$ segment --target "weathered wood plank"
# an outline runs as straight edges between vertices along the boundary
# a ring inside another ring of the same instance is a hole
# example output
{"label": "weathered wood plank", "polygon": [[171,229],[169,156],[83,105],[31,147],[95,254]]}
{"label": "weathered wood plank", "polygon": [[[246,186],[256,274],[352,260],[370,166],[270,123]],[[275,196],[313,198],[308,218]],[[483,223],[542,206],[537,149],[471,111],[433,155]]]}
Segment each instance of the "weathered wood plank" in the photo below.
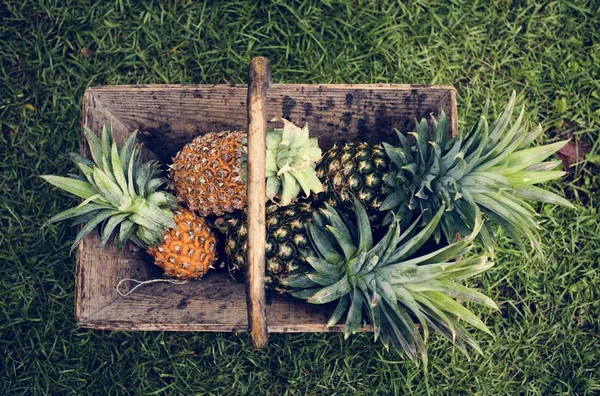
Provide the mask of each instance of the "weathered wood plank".
{"label": "weathered wood plank", "polygon": [[[241,332],[248,331],[246,298],[243,285],[222,272],[211,272],[200,280],[192,281],[186,284],[150,284],[143,286],[127,297],[120,297],[89,317],[79,321],[80,326],[100,329],[182,331],[224,331]],[[266,293],[268,332],[343,332],[343,323],[329,328],[326,323],[335,306],[331,304],[324,306],[307,304],[300,300],[291,299],[282,295]],[[364,327],[362,331],[369,331],[370,327]]]}
{"label": "weathered wood plank", "polygon": [[[415,118],[426,117],[431,113],[438,114],[440,107],[448,114],[452,133],[456,134],[456,118],[455,93],[452,87],[381,84],[367,85],[320,85],[272,84],[267,101],[267,121],[276,116],[283,116],[298,124],[309,123],[311,135],[319,137],[321,147],[327,149],[339,140],[377,142],[388,137],[387,132],[395,127],[406,133],[412,130]],[[125,126],[131,130],[138,129],[142,132],[140,137],[161,161],[170,162],[177,151],[199,134],[214,131],[247,129],[246,86],[198,85],[165,87],[158,86],[125,86],[94,88],[88,90]],[[268,122],[268,128],[281,127],[275,123]]]}
{"label": "weathered wood plank", "polygon": [[[225,272],[212,271],[199,280],[190,281],[184,284],[154,283],[141,286],[128,296],[118,298],[92,315],[80,321],[80,325],[87,327],[110,329],[186,330],[191,326],[197,331],[246,331],[248,327],[247,322],[247,314],[246,295],[243,284],[234,280]],[[122,285],[122,291],[134,285]]]}
{"label": "weathered wood plank", "polygon": [[[456,131],[456,120],[455,113],[451,111],[451,96],[454,91],[451,87],[439,86],[383,85],[315,85],[293,84],[274,84],[269,92],[268,120],[279,114],[297,124],[308,123],[311,135],[318,137],[320,146],[326,149],[330,147],[337,141],[364,141],[374,144],[384,141],[395,143],[395,135],[390,133],[396,128],[406,133],[414,130],[414,120],[427,117],[432,113],[437,115],[440,108],[444,108],[449,117],[450,126]],[[277,126],[270,123],[269,127]]]}

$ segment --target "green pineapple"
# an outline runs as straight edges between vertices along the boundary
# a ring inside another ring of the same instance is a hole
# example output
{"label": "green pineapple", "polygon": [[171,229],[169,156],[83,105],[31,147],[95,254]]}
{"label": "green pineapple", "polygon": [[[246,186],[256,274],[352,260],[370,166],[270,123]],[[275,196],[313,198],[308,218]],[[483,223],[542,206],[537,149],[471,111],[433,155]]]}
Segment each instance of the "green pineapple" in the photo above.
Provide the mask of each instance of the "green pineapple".
{"label": "green pineapple", "polygon": [[343,145],[336,144],[326,152],[317,164],[317,175],[324,183],[324,192],[319,195],[319,199],[325,201],[338,208],[340,199],[345,207],[350,209],[352,205],[351,195],[356,196],[368,210],[369,219],[374,224],[381,224],[386,213],[379,210],[382,204],[392,191],[385,183],[384,177],[390,174],[393,168],[382,145],[372,145],[362,142],[360,143],[347,143]]}
{"label": "green pineapple", "polygon": [[[327,191],[321,196],[329,200],[336,195],[346,208],[352,206],[351,195],[355,195],[366,205],[370,217],[378,220],[375,225],[381,225],[382,211],[386,214],[383,224],[390,224],[394,213],[405,225],[422,212],[425,223],[442,205],[446,208],[438,229],[434,233],[436,240],[440,240],[442,231],[448,240],[454,240],[458,233],[464,235],[472,233],[478,208],[494,222],[500,225],[511,235],[525,235],[534,247],[539,250],[537,214],[528,201],[535,201],[572,207],[568,200],[534,185],[562,177],[566,173],[554,170],[561,161],[544,161],[565,145],[565,141],[537,147],[529,147],[542,132],[541,125],[530,131],[523,124],[524,108],[515,123],[510,125],[516,98],[514,91],[505,111],[490,127],[484,112],[469,132],[452,139],[448,138],[448,122],[443,111],[431,129],[425,119],[417,123],[413,144],[401,133],[397,133],[400,145],[396,147],[386,143],[376,146],[356,144],[331,148],[317,165],[318,176],[323,179]],[[375,151],[374,147],[381,147],[386,154],[378,168],[390,171],[378,171],[362,160],[361,150]],[[493,231],[490,223],[486,223],[478,238],[490,249],[493,245]],[[354,151],[353,163],[338,167],[337,162],[344,151]],[[367,188],[369,199],[362,199]],[[524,248],[521,238],[516,241]],[[366,168],[367,172],[355,171]],[[374,186],[369,180],[377,181]]]}
{"label": "green pineapple", "polygon": [[[305,224],[311,220],[312,213],[314,212],[309,203],[303,202],[299,202],[288,206],[282,206],[272,203],[267,203],[266,212],[266,221],[267,235],[265,255],[266,259],[265,276],[265,287],[280,292],[288,291],[281,283],[282,278],[287,274],[307,269],[306,264],[298,259],[300,253],[314,254],[305,230]],[[230,268],[246,273],[246,247],[247,235],[246,212],[239,212],[228,220],[228,237],[225,243],[225,251],[227,255]]]}
{"label": "green pineapple", "polygon": [[[372,324],[376,340],[380,338],[386,347],[392,345],[413,360],[420,354],[425,364],[427,360],[425,343],[430,329],[436,330],[466,354],[468,344],[481,353],[480,349],[466,329],[467,325],[490,333],[484,323],[474,314],[455,300],[471,301],[497,309],[495,303],[484,295],[456,282],[479,274],[493,266],[486,256],[467,257],[455,262],[456,257],[464,255],[471,249],[473,240],[482,226],[481,216],[477,216],[472,233],[459,241],[427,254],[417,253],[437,227],[445,208],[440,208],[425,227],[416,232],[419,219],[401,233],[399,220],[395,218],[384,237],[375,245],[366,209],[355,199],[354,204],[355,222],[326,203],[317,210],[306,204],[297,204],[286,209],[270,205],[268,219],[274,219],[268,227],[267,270],[267,283],[269,287],[315,304],[322,304],[337,301],[337,306],[327,325],[334,325],[343,319],[345,336],[356,333],[363,323]],[[247,234],[241,222],[233,223],[227,238],[226,249],[234,267],[246,271],[245,250]],[[422,325],[423,335],[418,330],[415,321]]]}

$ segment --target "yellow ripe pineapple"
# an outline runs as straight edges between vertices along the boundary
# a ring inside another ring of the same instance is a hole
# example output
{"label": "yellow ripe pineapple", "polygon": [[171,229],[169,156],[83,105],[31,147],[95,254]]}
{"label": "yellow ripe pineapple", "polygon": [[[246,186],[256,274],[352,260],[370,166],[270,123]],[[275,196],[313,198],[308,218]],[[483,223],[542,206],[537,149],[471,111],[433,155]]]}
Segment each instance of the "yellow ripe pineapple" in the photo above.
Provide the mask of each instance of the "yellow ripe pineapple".
{"label": "yellow ripe pineapple", "polygon": [[166,276],[182,279],[191,279],[203,276],[212,266],[216,258],[216,238],[206,221],[187,209],[181,208],[174,212],[174,220],[178,227],[168,230],[165,234],[163,244],[149,248],[148,253],[154,257],[155,264],[163,268]]}
{"label": "yellow ripe pineapple", "polygon": [[187,207],[205,216],[211,214],[221,215],[225,213],[244,208],[247,202],[242,166],[243,141],[246,133],[239,131],[216,132],[211,132],[197,137],[183,148],[176,156],[169,170],[172,188],[174,189],[179,200],[185,203]]}
{"label": "yellow ripe pineapple", "polygon": [[76,177],[42,176],[47,182],[85,200],[79,205],[49,218],[48,223],[75,218],[78,224],[85,223],[72,245],[72,249],[98,225],[102,225],[101,238],[102,248],[113,235],[118,248],[122,248],[127,241],[131,241],[148,252],[154,259],[155,264],[164,269],[165,275],[181,279],[199,278],[205,274],[216,260],[216,237],[205,220],[192,212],[179,206],[174,196],[157,189],[167,181],[161,177],[158,163],[152,161],[137,165],[141,146],[135,144],[136,132],[131,135],[120,150],[112,140],[111,129],[109,124],[103,128],[101,140],[89,129],[84,129],[94,162],[74,152],[70,155],[82,174]]}
{"label": "yellow ripe pineapple", "polygon": [[[211,132],[197,137],[183,148],[175,157],[169,171],[172,188],[179,201],[203,216],[212,215],[219,216],[246,207],[246,150],[245,145],[246,133],[239,131]],[[284,128],[268,131],[266,139],[267,150],[266,157],[267,199],[278,202],[284,206],[294,201],[301,189],[307,197],[311,192],[318,193],[323,189],[315,173],[315,165],[321,154],[316,138],[309,138],[308,127],[300,128],[285,119],[275,118],[284,123]]]}

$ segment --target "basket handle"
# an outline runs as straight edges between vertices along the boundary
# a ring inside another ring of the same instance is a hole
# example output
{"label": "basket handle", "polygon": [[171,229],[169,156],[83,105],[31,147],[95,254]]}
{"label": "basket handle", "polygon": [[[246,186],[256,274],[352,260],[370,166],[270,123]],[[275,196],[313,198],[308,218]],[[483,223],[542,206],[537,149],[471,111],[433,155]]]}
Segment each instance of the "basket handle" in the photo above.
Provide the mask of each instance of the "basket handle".
{"label": "basket handle", "polygon": [[265,252],[266,236],[265,213],[266,181],[266,131],[267,127],[266,112],[266,102],[267,90],[271,83],[271,74],[269,60],[264,57],[255,57],[251,61],[249,68],[247,104],[248,118],[248,182],[247,189],[248,205],[247,210],[248,232],[248,248],[247,252],[248,268],[247,303],[249,330],[251,335],[252,347],[259,349],[264,348],[268,342],[268,332],[266,316],[266,309],[264,279],[265,275]]}

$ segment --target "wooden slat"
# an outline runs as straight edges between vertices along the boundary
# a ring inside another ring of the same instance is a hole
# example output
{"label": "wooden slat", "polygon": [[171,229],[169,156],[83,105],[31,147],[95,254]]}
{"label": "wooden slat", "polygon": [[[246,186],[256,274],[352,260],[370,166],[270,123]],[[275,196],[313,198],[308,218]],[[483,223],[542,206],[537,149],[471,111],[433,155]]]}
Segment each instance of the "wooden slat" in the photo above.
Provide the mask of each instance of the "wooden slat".
{"label": "wooden slat", "polygon": [[[212,271],[199,280],[190,281],[184,284],[156,283],[144,285],[126,297],[121,296],[89,317],[79,321],[80,326],[107,329],[133,329],[178,331],[182,330],[205,331],[246,331],[248,327],[246,297],[243,284],[234,280],[225,272]],[[121,287],[122,292],[135,284],[125,285]]]}
{"label": "wooden slat", "polygon": [[[89,317],[79,321],[80,326],[98,329],[182,331],[220,331],[243,332],[248,330],[246,298],[243,285],[229,277],[225,272],[213,272],[206,275],[203,279],[185,284],[150,284],[143,286],[127,297],[120,297]],[[307,304],[300,300],[291,299],[282,295],[266,293],[268,332],[290,333],[297,332],[343,332],[343,323],[329,328],[326,323],[336,305],[332,304],[324,306]],[[369,331],[370,327],[363,327],[362,331]]]}
{"label": "wooden slat", "polygon": [[[337,141],[364,141],[374,144],[387,140],[391,143],[396,143],[395,135],[390,133],[395,127],[406,134],[414,129],[414,120],[427,117],[432,113],[437,115],[441,106],[447,112],[452,130],[451,134],[456,131],[456,112],[451,110],[453,88],[444,86],[380,85],[320,85],[274,84],[269,91],[268,120],[279,114],[296,124],[308,123],[311,135],[319,138],[319,145],[326,150]],[[269,127],[276,127],[276,124],[270,123]]]}
{"label": "wooden slat", "polygon": [[[456,134],[456,106],[455,92],[452,87],[387,84],[347,85],[320,85],[272,84],[267,102],[267,121],[276,116],[284,116],[297,123],[309,122],[311,135],[319,137],[321,147],[327,149],[339,140],[379,142],[392,127],[407,133],[413,129],[415,118],[428,117],[430,113],[438,114],[440,107],[448,114],[452,134]],[[139,136],[161,161],[170,162],[177,151],[196,136],[210,131],[247,130],[246,86],[206,85],[174,86],[123,86],[92,88],[88,90],[112,114],[125,126],[131,130],[138,129],[143,133]],[[281,127],[277,124],[268,122],[268,128]]]}

